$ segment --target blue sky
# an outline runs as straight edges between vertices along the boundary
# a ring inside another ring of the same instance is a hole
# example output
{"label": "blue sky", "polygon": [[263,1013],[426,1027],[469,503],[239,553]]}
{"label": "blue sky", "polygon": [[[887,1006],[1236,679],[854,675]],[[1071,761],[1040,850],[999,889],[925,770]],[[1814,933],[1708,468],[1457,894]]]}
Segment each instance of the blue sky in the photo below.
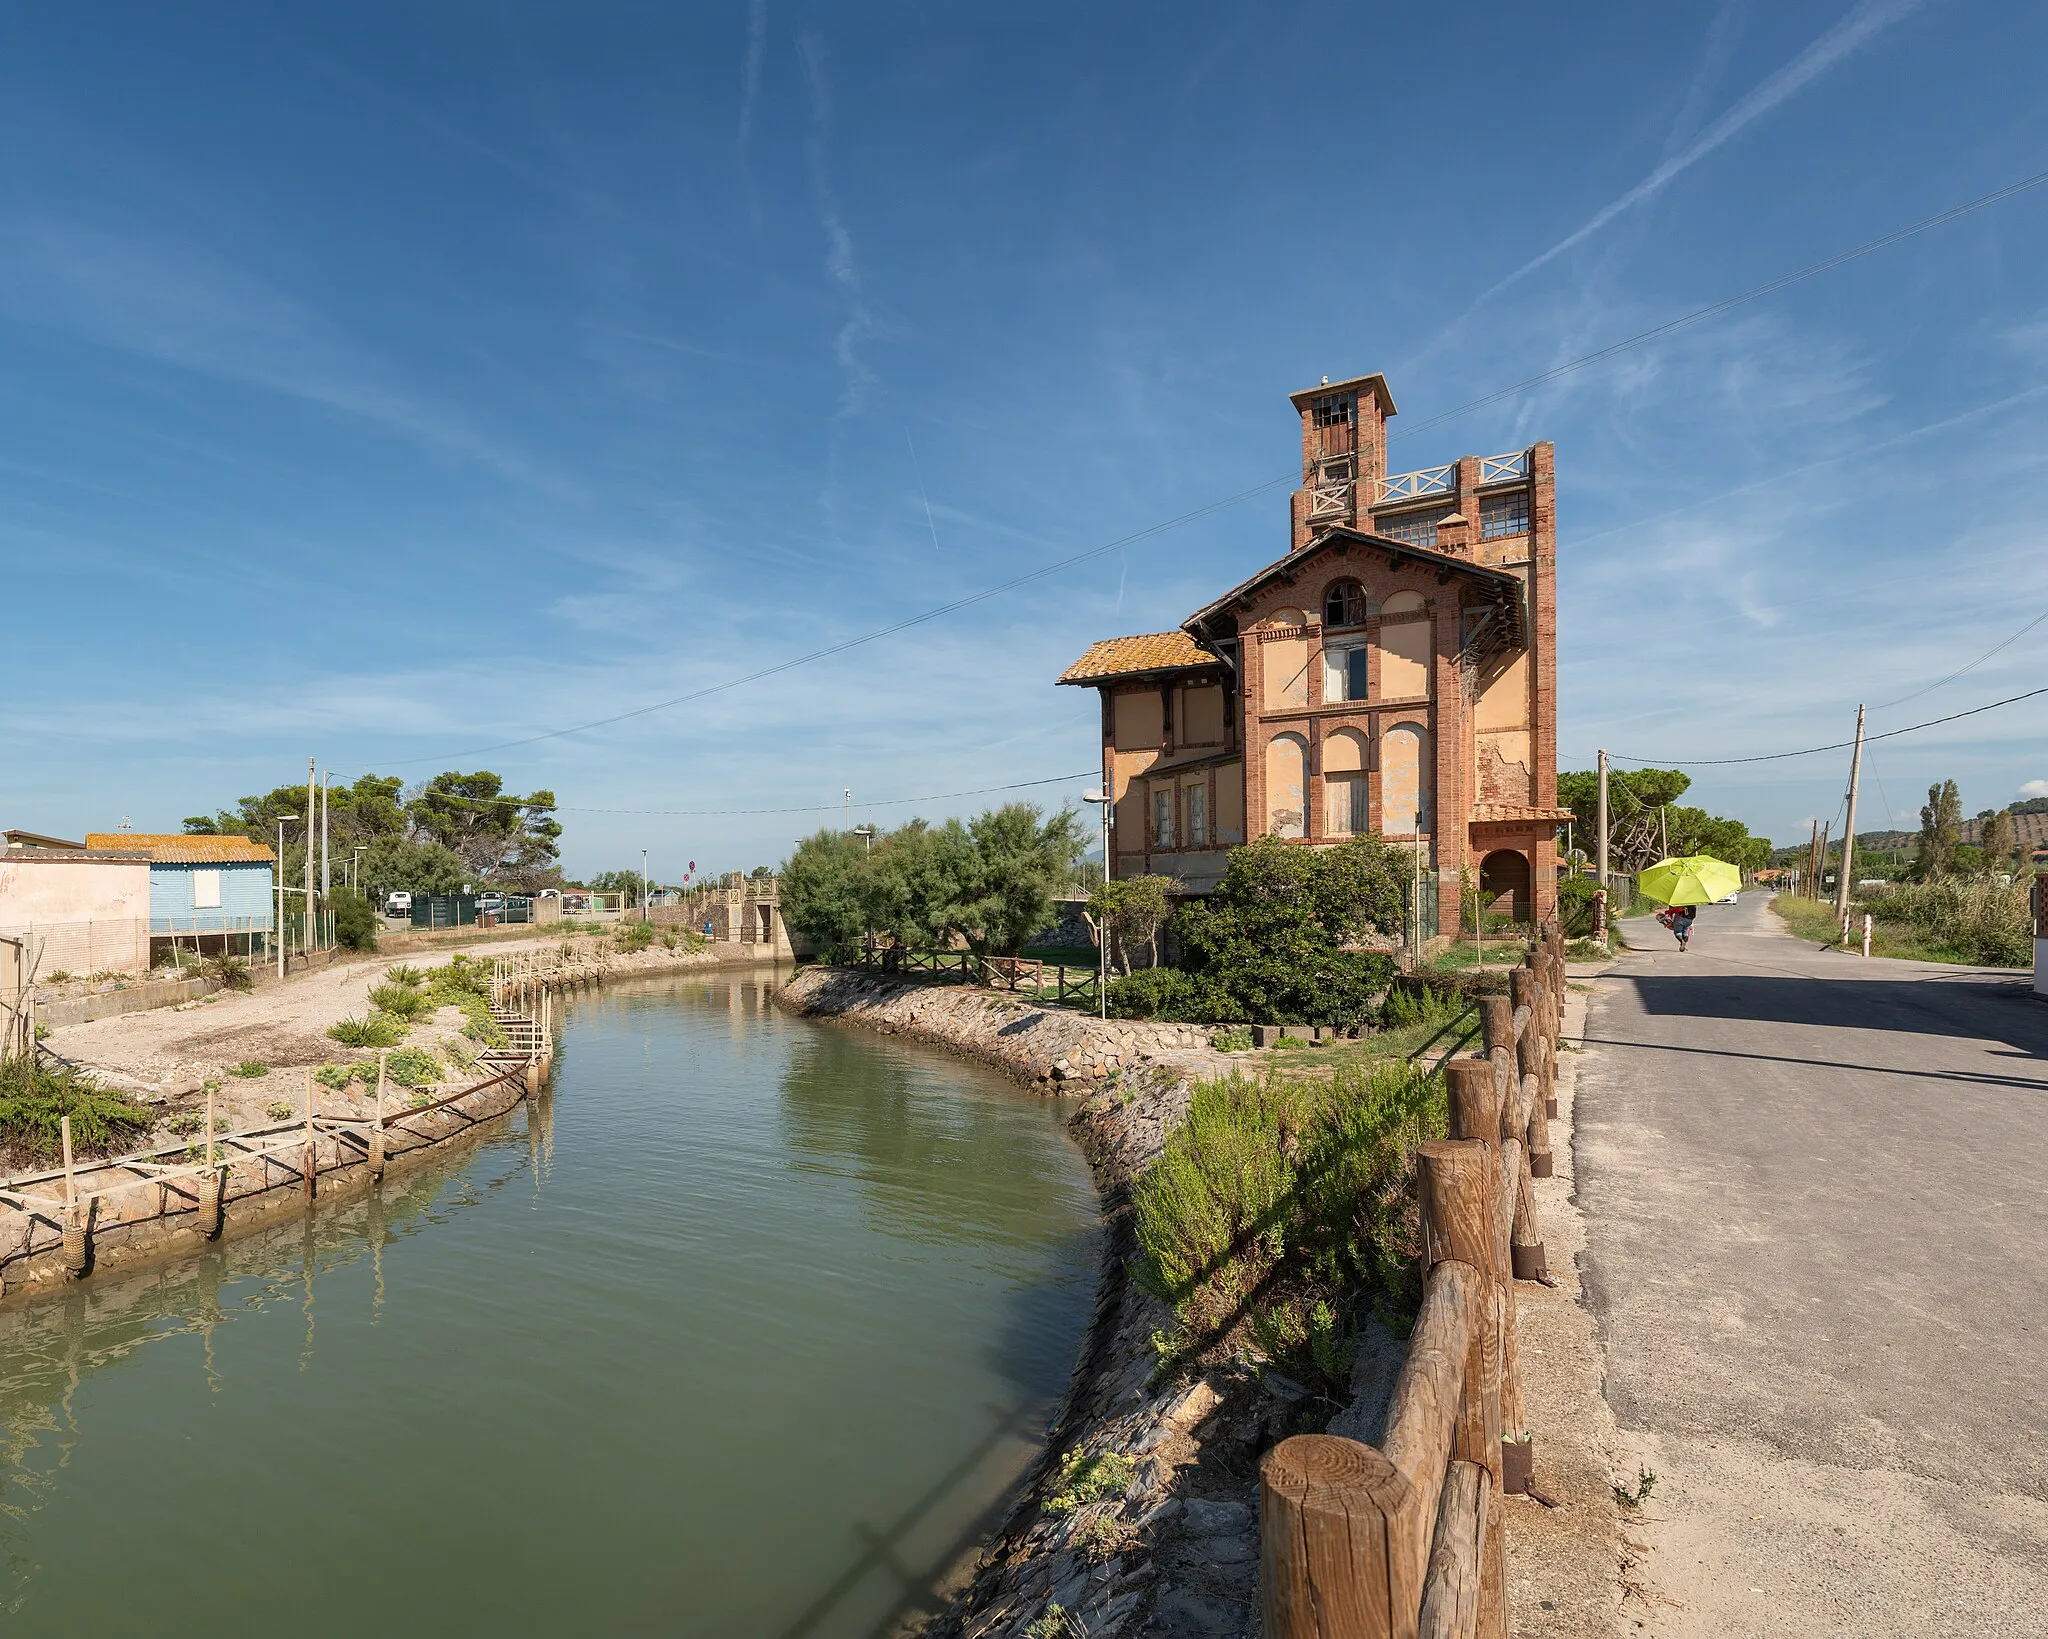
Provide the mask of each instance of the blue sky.
{"label": "blue sky", "polygon": [[[515,3],[348,8],[13,8],[0,23],[0,558],[6,585],[0,817],[35,829],[158,828],[293,777],[311,754],[343,775],[486,767],[561,796],[572,871],[654,857],[657,875],[773,860],[838,807],[1083,771],[1095,757],[1095,699],[1051,680],[1093,638],[1166,627],[1285,547],[1286,484],[1016,592],[814,665],[588,733],[503,745],[705,687],[837,642],[1296,470],[1289,390],[1374,369],[1392,381],[1398,469],[1557,441],[1564,749],[1683,763],[1844,739],[1861,699],[1884,730],[2036,686],[2048,624],[1959,680],[1907,701],[2048,608],[2048,188],[2022,195],[1595,369],[1406,438],[1403,429],[1559,362],[2048,167],[2048,10],[1986,3],[1415,8]],[[1873,748],[1865,815],[1909,823],[1930,779],[1955,776],[1971,813],[2048,779],[2039,700]],[[1699,796],[1784,841],[1838,806],[1845,756],[1696,771]],[[592,811],[802,806],[826,813],[691,818]]]}

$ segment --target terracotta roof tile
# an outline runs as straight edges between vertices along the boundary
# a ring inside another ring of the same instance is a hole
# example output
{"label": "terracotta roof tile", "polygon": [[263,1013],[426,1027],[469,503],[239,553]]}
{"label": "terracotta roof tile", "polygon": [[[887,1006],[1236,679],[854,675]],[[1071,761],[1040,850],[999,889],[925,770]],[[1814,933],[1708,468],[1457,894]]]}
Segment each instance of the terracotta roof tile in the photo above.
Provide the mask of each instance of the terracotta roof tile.
{"label": "terracotta roof tile", "polygon": [[1109,638],[1096,643],[1058,678],[1059,684],[1084,684],[1117,677],[1220,664],[1219,657],[1182,631]]}
{"label": "terracotta roof tile", "polygon": [[86,840],[88,849],[115,852],[143,853],[156,863],[221,864],[230,863],[272,863],[276,857],[270,848],[249,838],[235,835],[149,834],[117,832],[113,833],[89,833]]}

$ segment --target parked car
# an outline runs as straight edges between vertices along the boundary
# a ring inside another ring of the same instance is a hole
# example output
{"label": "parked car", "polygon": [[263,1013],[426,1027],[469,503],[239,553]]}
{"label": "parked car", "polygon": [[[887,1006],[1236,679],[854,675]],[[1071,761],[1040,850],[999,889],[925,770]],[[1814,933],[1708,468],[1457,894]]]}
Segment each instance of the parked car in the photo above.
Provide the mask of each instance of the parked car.
{"label": "parked car", "polygon": [[412,906],[412,894],[404,891],[395,891],[388,894],[384,909],[386,916],[393,919],[410,918]]}
{"label": "parked car", "polygon": [[588,911],[590,902],[587,896],[580,894],[570,894],[563,897],[563,907],[565,911]]}
{"label": "parked car", "polygon": [[477,908],[479,913],[495,913],[503,910],[506,902],[502,894],[495,892],[485,892],[478,897]]}

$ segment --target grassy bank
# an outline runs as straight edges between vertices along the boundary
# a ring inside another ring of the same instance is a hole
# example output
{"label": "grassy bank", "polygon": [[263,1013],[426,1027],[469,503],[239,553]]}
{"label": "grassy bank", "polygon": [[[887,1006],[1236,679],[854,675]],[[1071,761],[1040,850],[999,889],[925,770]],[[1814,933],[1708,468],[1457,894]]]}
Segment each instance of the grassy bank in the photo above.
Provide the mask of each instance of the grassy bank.
{"label": "grassy bank", "polygon": [[[2032,963],[2032,946],[2023,885],[2003,887],[1988,879],[1947,879],[1927,884],[1908,884],[1871,899],[1852,901],[1850,948],[1860,950],[1863,915],[1872,916],[1872,956],[1964,965],[2024,967]],[[1794,936],[1824,947],[1844,944],[1833,905],[1780,893],[1770,904]]]}
{"label": "grassy bank", "polygon": [[1317,1397],[1312,1425],[1344,1399],[1358,1326],[1371,1313],[1405,1329],[1419,1299],[1413,1173],[1416,1147],[1446,1131],[1447,1107],[1443,1081],[1408,1063],[1405,1055],[1436,1026],[1419,1022],[1369,1039],[1277,1052],[1258,1071],[1233,1073],[1196,1087],[1185,1119],[1134,1189],[1139,1280],[1173,1307],[1175,1327],[1153,1339],[1163,1365],[1241,1357],[1299,1380]]}

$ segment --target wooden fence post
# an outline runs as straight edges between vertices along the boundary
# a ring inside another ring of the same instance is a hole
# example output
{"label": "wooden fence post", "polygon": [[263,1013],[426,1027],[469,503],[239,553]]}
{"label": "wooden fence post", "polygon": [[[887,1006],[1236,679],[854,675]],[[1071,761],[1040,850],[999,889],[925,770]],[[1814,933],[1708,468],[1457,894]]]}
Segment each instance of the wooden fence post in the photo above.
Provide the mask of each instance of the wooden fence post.
{"label": "wooden fence post", "polygon": [[373,1176],[382,1178],[386,1167],[386,1141],[385,1120],[388,1049],[380,1049],[379,1053],[375,1100],[375,1112],[368,1148],[368,1165]]}
{"label": "wooden fence post", "polygon": [[305,1123],[305,1140],[303,1160],[303,1184],[305,1197],[310,1201],[315,1194],[317,1165],[316,1135],[314,1121],[314,1081],[313,1068],[308,1066],[305,1073],[304,1109]]}
{"label": "wooden fence post", "polygon": [[66,1270],[74,1278],[84,1275],[89,1262],[89,1246],[85,1221],[78,1204],[70,1117],[63,1114],[60,1118],[60,1135],[65,1178],[65,1199],[66,1207],[61,1235]]}
{"label": "wooden fence post", "polygon": [[1497,1488],[1501,1471],[1501,1390],[1503,1359],[1503,1329],[1499,1301],[1503,1260],[1497,1250],[1499,1149],[1479,1139],[1428,1141],[1419,1154],[1424,1263],[1427,1270],[1448,1259],[1466,1264],[1482,1276],[1478,1318],[1472,1330],[1451,1455],[1485,1467]]}
{"label": "wooden fence post", "polygon": [[1261,1579],[1267,1639],[1388,1639],[1415,1634],[1415,1616],[1422,1594],[1422,1567],[1409,1552],[1416,1499],[1410,1482],[1384,1454],[1357,1442],[1327,1435],[1299,1435],[1280,1442],[1261,1463],[1260,1527]]}

